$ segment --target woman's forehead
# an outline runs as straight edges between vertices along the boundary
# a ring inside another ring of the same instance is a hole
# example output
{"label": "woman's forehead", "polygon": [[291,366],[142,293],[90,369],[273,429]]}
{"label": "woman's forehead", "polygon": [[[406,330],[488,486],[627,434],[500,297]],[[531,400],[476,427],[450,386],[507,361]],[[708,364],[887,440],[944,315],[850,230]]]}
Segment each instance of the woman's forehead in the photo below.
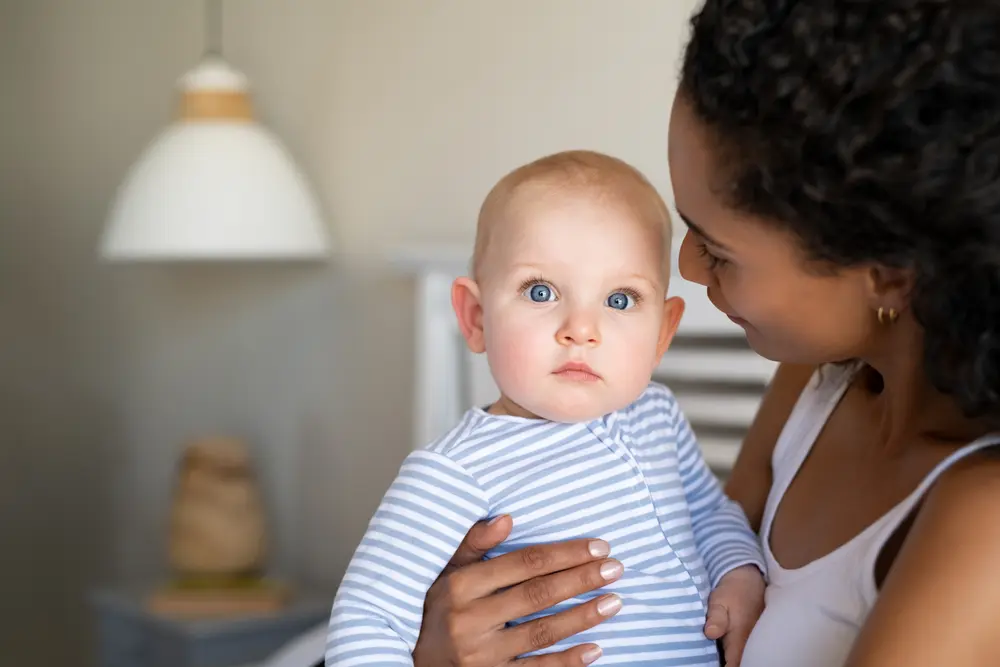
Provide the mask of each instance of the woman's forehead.
{"label": "woman's forehead", "polygon": [[733,208],[725,199],[722,193],[726,176],[714,163],[716,159],[712,152],[707,133],[683,104],[677,104],[672,115],[668,151],[675,204],[678,217],[687,227],[716,248],[725,250],[731,255],[750,259],[756,257],[763,261],[798,264],[802,257],[801,245],[785,225],[779,225]]}

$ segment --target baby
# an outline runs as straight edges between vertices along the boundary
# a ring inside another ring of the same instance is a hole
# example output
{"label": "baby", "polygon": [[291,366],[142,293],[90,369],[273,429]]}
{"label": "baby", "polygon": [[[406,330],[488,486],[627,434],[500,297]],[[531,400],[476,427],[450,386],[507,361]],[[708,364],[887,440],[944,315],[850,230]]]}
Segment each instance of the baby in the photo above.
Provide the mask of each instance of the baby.
{"label": "baby", "polygon": [[685,304],[678,297],[667,298],[671,234],[669,214],[657,191],[636,169],[615,158],[593,152],[575,151],[547,156],[507,174],[488,195],[480,211],[471,276],[455,280],[451,297],[461,331],[471,351],[485,354],[501,397],[487,408],[471,408],[451,431],[406,459],[371,522],[349,566],[333,605],[326,665],[412,665],[411,654],[419,634],[424,597],[474,522],[508,513],[514,521],[510,538],[486,558],[530,545],[586,537],[605,539],[622,566],[603,590],[578,597],[519,623],[613,592],[612,604],[621,611],[595,628],[543,650],[555,652],[587,641],[599,644],[607,662],[631,665],[720,665],[716,644],[704,634],[709,592],[730,586],[729,612],[758,613],[762,606],[764,565],[757,540],[740,508],[725,496],[703,460],[689,425],[668,388],[649,381],[676,329]]}

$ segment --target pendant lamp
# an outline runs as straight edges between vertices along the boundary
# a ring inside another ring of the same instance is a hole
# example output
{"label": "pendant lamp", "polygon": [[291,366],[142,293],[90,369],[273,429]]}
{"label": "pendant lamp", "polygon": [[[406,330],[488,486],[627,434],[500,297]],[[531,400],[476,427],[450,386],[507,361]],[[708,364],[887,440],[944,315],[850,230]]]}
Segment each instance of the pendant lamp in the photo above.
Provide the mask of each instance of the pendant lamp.
{"label": "pendant lamp", "polygon": [[[254,119],[247,78],[222,58],[221,49],[209,44],[200,63],[177,81],[179,103],[176,118],[145,150],[131,168],[117,191],[100,245],[101,258],[111,261],[255,260],[323,259],[330,249],[327,234],[317,202],[305,178],[279,139]],[[221,40],[221,0],[210,0],[206,5],[208,33],[217,46]]]}

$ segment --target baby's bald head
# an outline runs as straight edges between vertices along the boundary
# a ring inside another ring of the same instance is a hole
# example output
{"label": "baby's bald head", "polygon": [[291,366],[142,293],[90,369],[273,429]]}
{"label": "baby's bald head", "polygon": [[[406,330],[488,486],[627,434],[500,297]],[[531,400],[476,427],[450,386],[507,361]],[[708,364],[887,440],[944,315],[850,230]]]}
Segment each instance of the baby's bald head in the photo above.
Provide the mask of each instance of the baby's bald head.
{"label": "baby's bald head", "polygon": [[662,252],[663,280],[669,275],[670,248],[672,235],[669,212],[662,198],[642,173],[624,161],[598,152],[575,150],[548,155],[518,168],[504,176],[487,195],[479,213],[475,246],[471,269],[473,278],[478,281],[490,268],[490,248],[503,233],[515,233],[518,221],[526,217],[526,212],[533,207],[561,200],[578,198],[592,201],[596,204],[617,207],[626,213],[621,224],[639,224],[648,232],[652,241],[660,246]]}

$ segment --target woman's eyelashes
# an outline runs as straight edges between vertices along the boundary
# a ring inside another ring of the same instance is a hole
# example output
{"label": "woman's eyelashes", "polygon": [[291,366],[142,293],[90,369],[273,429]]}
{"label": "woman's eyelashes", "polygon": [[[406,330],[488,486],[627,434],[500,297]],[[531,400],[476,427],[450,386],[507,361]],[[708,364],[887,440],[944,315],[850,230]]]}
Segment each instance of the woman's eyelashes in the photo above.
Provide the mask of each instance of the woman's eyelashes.
{"label": "woman's eyelashes", "polygon": [[709,270],[715,270],[725,266],[729,261],[716,255],[710,251],[706,244],[701,240],[697,240],[696,245],[699,255],[707,262]]}
{"label": "woman's eyelashes", "polygon": [[[538,278],[533,278],[522,283],[519,288],[519,294],[534,303],[544,303],[559,300],[556,291],[549,281]],[[614,289],[605,299],[605,305],[611,309],[624,311],[635,307],[642,302],[642,294],[637,290],[627,287]]]}

